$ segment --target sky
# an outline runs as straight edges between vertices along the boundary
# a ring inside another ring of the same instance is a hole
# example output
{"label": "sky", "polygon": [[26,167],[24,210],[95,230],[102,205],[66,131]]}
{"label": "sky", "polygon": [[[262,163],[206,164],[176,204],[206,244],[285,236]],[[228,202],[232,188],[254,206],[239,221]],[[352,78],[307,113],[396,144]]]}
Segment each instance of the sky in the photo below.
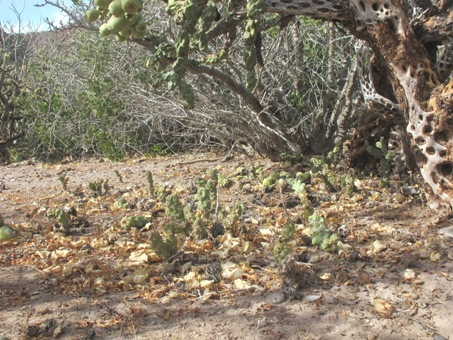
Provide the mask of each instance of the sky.
{"label": "sky", "polygon": [[[59,22],[63,19],[64,21],[64,16],[57,8],[47,5],[44,7],[39,8],[34,6],[36,4],[42,4],[45,2],[41,0],[0,0],[0,21],[2,26],[10,28],[12,24],[14,26],[14,30],[17,31],[19,27],[19,22],[18,17],[13,9],[14,7],[19,14],[20,14],[21,30],[24,33],[28,31],[38,31],[47,30],[48,26],[44,21],[45,18],[49,18],[53,22]],[[72,4],[72,0],[60,0],[61,3]]]}

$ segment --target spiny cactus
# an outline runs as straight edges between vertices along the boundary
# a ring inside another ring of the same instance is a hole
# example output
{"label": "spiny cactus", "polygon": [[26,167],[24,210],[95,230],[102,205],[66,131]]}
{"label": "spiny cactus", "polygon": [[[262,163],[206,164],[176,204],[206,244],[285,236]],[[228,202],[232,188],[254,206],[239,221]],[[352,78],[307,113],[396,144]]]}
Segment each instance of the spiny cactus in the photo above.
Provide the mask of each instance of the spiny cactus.
{"label": "spiny cactus", "polygon": [[117,176],[120,182],[120,183],[124,183],[123,180],[122,176],[118,170],[114,170],[115,175]]}
{"label": "spiny cactus", "polygon": [[260,17],[264,4],[264,0],[249,0],[247,3],[247,16],[248,18],[245,29],[244,42],[244,59],[245,67],[247,72],[246,79],[246,86],[247,90],[252,91],[255,86],[257,81],[256,76],[255,67],[257,60],[257,51],[255,45],[255,43],[259,35],[259,31]]}
{"label": "spiny cactus", "polygon": [[376,142],[375,146],[368,144],[366,149],[368,153],[377,158],[380,159],[381,173],[381,179],[380,186],[388,186],[389,182],[390,172],[390,163],[394,156],[393,154],[389,152],[388,147],[389,141],[389,137],[384,136],[380,138],[380,141]]}
{"label": "spiny cactus", "polygon": [[313,213],[308,219],[310,228],[312,235],[312,244],[318,246],[322,250],[331,251],[333,252],[337,250],[337,245],[340,240],[337,234],[335,233],[326,226],[323,218]]}
{"label": "spiny cactus", "polygon": [[60,209],[49,209],[47,212],[47,216],[55,218],[56,222],[54,228],[55,231],[59,231],[68,232],[69,230],[71,220],[67,213],[64,210]]}
{"label": "spiny cactus", "polygon": [[283,227],[281,235],[277,243],[274,247],[273,253],[276,260],[279,264],[286,256],[290,251],[290,245],[289,247],[290,242],[294,240],[295,228],[295,223],[292,221],[288,221]]}
{"label": "spiny cactus", "polygon": [[1,226],[0,224],[0,242],[7,241],[8,241],[14,238],[15,237],[15,233],[13,229],[7,226]]}
{"label": "spiny cactus", "polygon": [[64,191],[67,191],[68,189],[68,185],[67,187],[69,179],[66,175],[67,174],[62,174],[62,175],[58,177],[58,178],[62,185]]}
{"label": "spiny cactus", "polygon": [[142,216],[127,216],[122,219],[120,223],[121,227],[125,229],[129,230],[132,228],[139,228],[137,229],[143,228],[148,222],[149,224],[149,218]]}
{"label": "spiny cactus", "polygon": [[198,208],[205,213],[208,213],[212,208],[211,203],[211,199],[210,190],[206,188],[200,188],[197,192],[196,197],[197,198],[195,198],[198,203]]}
{"label": "spiny cactus", "polygon": [[158,232],[153,232],[150,237],[151,245],[153,249],[158,255],[164,259],[168,259],[169,258],[176,253],[177,249],[177,238],[173,235],[168,235],[165,239]]}
{"label": "spiny cactus", "polygon": [[165,211],[167,215],[175,219],[180,221],[184,221],[185,219],[184,211],[183,206],[178,197],[176,194],[172,194],[166,198],[166,207]]}
{"label": "spiny cactus", "polygon": [[146,176],[146,180],[148,185],[148,190],[150,195],[154,195],[155,191],[154,187],[154,183],[152,173],[148,170],[145,175]]}
{"label": "spiny cactus", "polygon": [[342,191],[348,195],[348,196],[352,196],[353,192],[355,191],[354,176],[352,171],[348,171],[348,172],[342,175],[341,178],[341,185]]}
{"label": "spiny cactus", "polygon": [[110,189],[110,187],[108,183],[109,181],[109,179],[98,179],[96,180],[88,183],[88,185],[93,195],[97,196],[98,195],[104,195],[108,193]]}

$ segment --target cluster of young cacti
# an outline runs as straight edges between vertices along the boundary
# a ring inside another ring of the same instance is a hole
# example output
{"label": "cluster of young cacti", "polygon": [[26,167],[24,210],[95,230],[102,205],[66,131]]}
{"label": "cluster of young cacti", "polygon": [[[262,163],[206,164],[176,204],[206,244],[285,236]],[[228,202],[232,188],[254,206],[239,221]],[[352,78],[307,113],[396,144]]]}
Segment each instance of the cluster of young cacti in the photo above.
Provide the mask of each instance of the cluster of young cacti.
{"label": "cluster of young cacti", "polygon": [[380,141],[376,142],[375,146],[368,144],[366,149],[368,153],[380,160],[381,172],[381,179],[380,186],[387,186],[389,182],[390,172],[390,163],[394,156],[388,149],[389,138],[384,136],[380,138]]}
{"label": "cluster of young cacti", "polygon": [[165,238],[157,232],[153,232],[150,237],[151,243],[153,249],[158,255],[164,259],[167,259],[176,253],[177,249],[177,237],[173,234],[166,233]]}
{"label": "cluster of young cacti", "polygon": [[302,207],[303,213],[303,217],[306,221],[310,215],[312,215],[314,210],[313,205],[308,196],[306,189],[306,183],[311,181],[311,174],[308,172],[303,173],[299,171],[296,175],[296,179],[292,183],[292,188],[300,199],[300,204]]}
{"label": "cluster of young cacti", "polygon": [[337,188],[335,187],[335,183],[338,182],[335,172],[331,171],[330,167],[331,163],[329,162],[327,158],[320,159],[316,158],[309,159],[313,166],[312,172],[314,177],[320,178],[324,183],[329,192],[336,192]]}
{"label": "cluster of young cacti", "polygon": [[[197,178],[195,182],[198,187],[193,200],[187,199],[185,208],[170,183],[159,183],[156,187],[150,170],[146,172],[146,179],[150,191],[156,200],[165,203],[165,213],[166,217],[161,220],[163,230],[151,232],[150,239],[152,248],[158,255],[165,259],[170,257],[176,253],[182,240],[190,235],[203,239],[210,235],[216,237],[224,233],[223,223],[234,227],[240,220],[245,210],[244,204],[236,203],[225,217],[220,211],[217,200],[218,188],[231,185],[231,179],[219,173],[217,169],[210,169],[204,178]],[[131,216],[122,218],[120,223],[121,227],[128,230],[132,228],[142,228],[150,221],[148,217],[138,216]],[[112,207],[122,209],[129,207],[128,201],[121,197]],[[219,214],[222,221],[219,221]]]}
{"label": "cluster of young cacti", "polygon": [[113,204],[113,208],[118,209],[127,209],[129,208],[129,204],[127,200],[125,198],[121,197],[120,199]]}
{"label": "cluster of young cacti", "polygon": [[110,188],[109,183],[108,185],[109,179],[98,179],[96,180],[88,183],[88,185],[93,195],[98,196],[105,195],[109,192]]}
{"label": "cluster of young cacti", "polygon": [[337,250],[337,245],[340,240],[337,234],[328,228],[325,224],[324,218],[321,217],[313,213],[308,219],[311,232],[312,236],[312,244],[318,246],[322,250],[331,251],[333,252]]}
{"label": "cluster of young cacti", "polygon": [[101,25],[99,29],[100,36],[108,36],[115,35],[116,39],[121,42],[127,40],[130,36],[134,39],[142,39],[146,36],[147,30],[147,26],[141,15],[143,4],[143,0],[94,0],[96,8],[88,10],[86,13],[86,17],[89,22],[94,22],[98,20],[108,20]]}
{"label": "cluster of young cacti", "polygon": [[266,191],[269,191],[274,189],[278,191],[282,191],[286,189],[288,186],[288,184],[292,184],[294,180],[289,172],[283,171],[278,172],[274,171],[262,180],[262,185]]}
{"label": "cluster of young cacti", "polygon": [[69,216],[64,210],[60,209],[49,209],[47,212],[47,216],[55,218],[56,222],[54,226],[54,230],[57,231],[61,231],[65,233],[69,231],[70,223],[71,221]]}

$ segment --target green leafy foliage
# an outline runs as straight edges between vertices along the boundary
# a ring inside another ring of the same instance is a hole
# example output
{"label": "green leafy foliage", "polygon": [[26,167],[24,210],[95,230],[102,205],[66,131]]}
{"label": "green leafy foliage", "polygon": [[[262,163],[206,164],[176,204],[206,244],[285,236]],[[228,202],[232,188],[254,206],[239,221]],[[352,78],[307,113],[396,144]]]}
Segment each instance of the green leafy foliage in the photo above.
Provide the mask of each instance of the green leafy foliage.
{"label": "green leafy foliage", "polygon": [[[28,86],[31,90],[25,96],[21,96],[17,105],[24,108],[24,120],[27,124],[26,134],[16,148],[16,157],[22,159],[32,157],[48,160],[59,160],[71,154],[71,157],[96,156],[117,160],[122,158],[133,150],[147,152],[151,144],[156,144],[157,140],[149,137],[149,128],[131,115],[126,108],[129,104],[129,79],[135,79],[135,69],[131,68],[126,70],[117,68],[116,64],[121,51],[116,51],[111,42],[95,37],[85,32],[79,32],[66,44],[56,45],[60,50],[49,51],[54,57],[44,55],[40,58],[32,59],[28,66]],[[136,79],[139,83],[145,79]],[[112,66],[117,71],[111,71]]]}

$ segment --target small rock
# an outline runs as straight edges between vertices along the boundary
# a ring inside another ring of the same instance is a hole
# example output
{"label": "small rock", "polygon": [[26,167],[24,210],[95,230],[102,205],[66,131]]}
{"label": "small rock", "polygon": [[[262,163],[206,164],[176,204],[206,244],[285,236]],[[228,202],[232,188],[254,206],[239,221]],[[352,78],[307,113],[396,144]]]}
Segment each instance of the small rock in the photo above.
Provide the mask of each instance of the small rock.
{"label": "small rock", "polygon": [[285,301],[286,299],[286,295],[284,292],[280,291],[276,291],[269,293],[266,297],[266,301],[271,304],[279,304]]}
{"label": "small rock", "polygon": [[453,224],[452,226],[446,227],[439,230],[438,233],[441,235],[452,237],[453,237]]}
{"label": "small rock", "polygon": [[444,336],[436,334],[435,336],[434,334],[433,340],[446,340],[448,339],[444,337]]}
{"label": "small rock", "polygon": [[39,306],[35,308],[35,313],[39,315],[43,315],[46,314],[50,312],[50,309],[48,307],[44,306]]}
{"label": "small rock", "polygon": [[395,195],[395,199],[394,197],[395,202],[400,203],[400,204],[404,202],[406,198],[405,197],[404,195],[398,192]]}
{"label": "small rock", "polygon": [[266,327],[268,324],[267,318],[265,317],[261,318],[263,319],[257,320],[257,327],[260,328]]}

